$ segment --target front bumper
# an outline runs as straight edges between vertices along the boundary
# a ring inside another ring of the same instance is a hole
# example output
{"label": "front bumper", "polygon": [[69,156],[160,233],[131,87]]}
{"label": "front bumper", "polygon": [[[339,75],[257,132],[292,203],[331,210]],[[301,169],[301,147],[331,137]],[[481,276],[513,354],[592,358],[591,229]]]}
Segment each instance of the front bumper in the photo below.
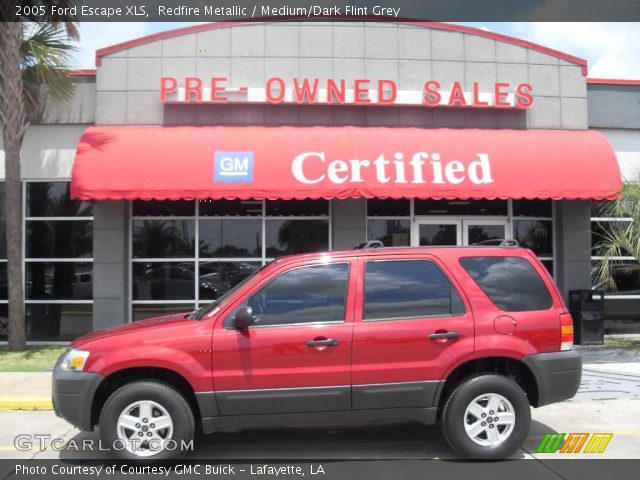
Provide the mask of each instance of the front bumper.
{"label": "front bumper", "polygon": [[56,366],[53,373],[52,390],[52,401],[56,415],[66,420],[79,429],[89,431],[93,430],[92,417],[91,419],[93,401],[95,393],[104,377],[98,373],[85,372],[65,371]]}
{"label": "front bumper", "polygon": [[576,393],[580,385],[582,370],[582,358],[580,353],[574,350],[535,354],[524,357],[523,362],[527,365],[534,375],[537,387],[537,400],[533,406],[537,407],[558,402],[572,398]]}

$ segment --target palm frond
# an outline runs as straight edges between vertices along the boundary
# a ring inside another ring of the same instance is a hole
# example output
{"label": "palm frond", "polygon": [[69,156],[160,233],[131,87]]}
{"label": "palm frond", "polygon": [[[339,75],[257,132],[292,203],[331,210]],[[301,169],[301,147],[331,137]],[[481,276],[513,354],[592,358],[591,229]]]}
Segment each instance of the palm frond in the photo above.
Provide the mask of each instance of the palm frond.
{"label": "palm frond", "polygon": [[[597,253],[600,258],[597,262],[595,274],[599,283],[611,291],[616,291],[617,287],[612,269],[616,262],[616,258],[623,257],[633,257],[636,261],[640,261],[640,183],[636,181],[625,182],[621,196],[601,209],[603,216],[630,220],[623,222],[606,222],[609,226],[601,236],[600,242],[595,246]],[[640,179],[640,173],[635,177]]]}
{"label": "palm frond", "polygon": [[[65,101],[70,99],[74,90],[74,79],[66,73],[69,63],[71,53],[75,52],[75,47],[67,43],[66,34],[55,26],[50,24],[33,24],[25,30],[25,35],[21,47],[23,80],[24,84],[24,95],[27,111],[33,114],[42,106],[45,94],[55,101]],[[46,86],[46,91],[42,88]]]}

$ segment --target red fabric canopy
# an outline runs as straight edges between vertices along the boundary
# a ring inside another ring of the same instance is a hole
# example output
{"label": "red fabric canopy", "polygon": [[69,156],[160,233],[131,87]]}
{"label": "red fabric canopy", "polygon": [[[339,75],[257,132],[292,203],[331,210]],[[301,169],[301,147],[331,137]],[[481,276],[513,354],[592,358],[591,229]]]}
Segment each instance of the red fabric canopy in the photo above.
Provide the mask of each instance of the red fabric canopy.
{"label": "red fabric canopy", "polygon": [[607,140],[595,131],[453,129],[388,128],[384,127],[315,127],[212,126],[194,127],[124,126],[87,128],[80,140],[74,164],[71,187],[71,197],[83,200],[228,198],[281,199],[372,197],[388,198],[468,198],[613,199],[620,193],[622,185],[617,159]]}

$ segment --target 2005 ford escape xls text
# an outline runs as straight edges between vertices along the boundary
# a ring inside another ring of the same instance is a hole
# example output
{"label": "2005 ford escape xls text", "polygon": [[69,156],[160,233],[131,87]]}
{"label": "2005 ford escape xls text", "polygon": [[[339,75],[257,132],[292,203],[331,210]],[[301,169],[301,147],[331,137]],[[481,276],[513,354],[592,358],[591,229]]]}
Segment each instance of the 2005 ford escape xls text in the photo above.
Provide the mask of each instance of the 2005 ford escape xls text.
{"label": "2005 ford escape xls text", "polygon": [[573,322],[550,275],[530,250],[505,246],[470,247],[402,248],[366,249],[285,257],[273,261],[210,304],[192,313],[145,320],[90,334],[76,340],[60,358],[53,373],[53,400],[56,413],[84,431],[99,426],[103,444],[124,446],[112,451],[122,458],[170,459],[185,453],[162,446],[192,439],[197,426],[207,433],[235,429],[295,425],[416,421],[426,424],[441,423],[446,441],[464,458],[493,459],[508,457],[522,444],[530,429],[530,406],[537,407],[573,397],[581,379],[581,356],[572,350]]}

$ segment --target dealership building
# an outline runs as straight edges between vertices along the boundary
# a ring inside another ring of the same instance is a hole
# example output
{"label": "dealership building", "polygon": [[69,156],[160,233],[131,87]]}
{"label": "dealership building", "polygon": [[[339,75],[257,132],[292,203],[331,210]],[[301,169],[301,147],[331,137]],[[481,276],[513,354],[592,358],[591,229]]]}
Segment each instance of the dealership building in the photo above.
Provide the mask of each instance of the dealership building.
{"label": "dealership building", "polygon": [[[589,78],[585,60],[529,42],[472,28],[440,23],[335,22],[210,23],[160,33],[96,51],[96,70],[75,70],[77,85],[73,99],[65,105],[47,104],[40,118],[29,127],[22,149],[25,301],[28,340],[32,342],[65,342],[89,331],[160,315],[191,310],[212,300],[265,263],[280,255],[350,248],[368,240],[381,240],[385,246],[422,245],[465,245],[513,238],[536,253],[567,297],[569,290],[603,287],[593,276],[600,233],[614,224],[625,226],[630,219],[607,217],[602,206],[619,194],[623,180],[635,180],[640,163],[640,81]],[[619,257],[612,268],[617,290],[605,292],[608,333],[640,332],[640,268],[633,258]],[[0,341],[7,341],[6,248],[4,232],[0,237]]]}

